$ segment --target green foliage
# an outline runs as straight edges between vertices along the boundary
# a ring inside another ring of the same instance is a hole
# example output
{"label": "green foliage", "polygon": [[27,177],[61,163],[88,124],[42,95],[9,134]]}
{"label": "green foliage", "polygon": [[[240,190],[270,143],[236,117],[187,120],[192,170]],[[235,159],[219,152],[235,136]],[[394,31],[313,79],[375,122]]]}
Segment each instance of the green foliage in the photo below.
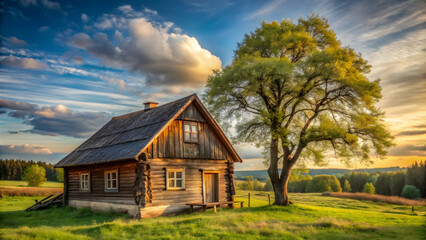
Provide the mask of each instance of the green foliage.
{"label": "green foliage", "polygon": [[263,184],[261,184],[256,178],[253,182],[253,190],[258,191],[262,191],[264,187],[263,188]]}
{"label": "green foliage", "polygon": [[416,162],[407,168],[405,184],[414,186],[418,189],[419,189],[423,198],[426,198],[426,161],[418,163]]}
{"label": "green foliage", "polygon": [[37,165],[32,165],[24,170],[24,175],[23,179],[26,181],[28,181],[28,186],[34,186],[38,187],[39,186],[44,182],[46,181],[45,175],[46,176],[44,168]]}
{"label": "green foliage", "polygon": [[245,181],[238,184],[238,189],[243,190],[253,190],[253,182],[250,180],[246,181]]}
{"label": "green foliage", "polygon": [[368,180],[369,174],[366,172],[352,172],[346,176],[350,184],[353,193],[354,192],[362,192],[363,190],[364,185],[367,183],[367,178]]}
{"label": "green foliage", "polygon": [[366,193],[371,194],[375,194],[375,188],[373,184],[368,182],[364,185],[363,190],[363,192]]}
{"label": "green foliage", "polygon": [[270,178],[268,178],[265,185],[264,186],[264,187],[263,191],[273,191],[273,186],[271,181]]}
{"label": "green foliage", "polygon": [[[284,175],[279,176],[278,169],[291,169],[301,159],[323,165],[327,160],[325,153],[333,153],[349,166],[354,158],[369,164],[369,155],[374,152],[377,156],[385,156],[387,148],[391,147],[393,138],[383,123],[384,113],[374,105],[381,99],[381,88],[378,80],[370,81],[367,77],[371,67],[362,57],[351,48],[342,46],[331,29],[326,19],[313,15],[296,23],[290,20],[283,20],[279,22],[262,22],[261,26],[253,32],[246,35],[236,50],[232,64],[214,72],[208,79],[204,99],[212,113],[226,128],[235,124],[237,134],[235,141],[255,143],[259,146],[264,146],[266,150],[273,149],[268,155],[267,165],[273,165],[270,172],[272,181],[284,181]],[[358,186],[350,181],[353,189],[361,191],[365,182]]]}
{"label": "green foliage", "polygon": [[64,181],[64,172],[63,168],[60,168],[56,169],[56,175],[57,181],[63,183]]}
{"label": "green foliage", "polygon": [[325,175],[318,175],[313,177],[312,182],[311,180],[307,187],[307,192],[323,192],[327,191],[334,192],[341,192],[342,190],[340,183],[335,176]]}
{"label": "green foliage", "polygon": [[0,159],[0,180],[22,180],[24,172],[24,168],[25,169],[35,164],[36,164],[42,167],[46,170],[46,177],[48,181],[57,181],[56,171],[52,164],[44,162],[38,161],[40,162],[36,162],[32,160],[28,161],[23,160],[7,159]]}
{"label": "green foliage", "polygon": [[391,177],[390,181],[390,185],[391,195],[396,195],[400,196],[401,193],[405,185],[405,172],[403,171],[398,171],[400,172],[395,172]]}
{"label": "green foliage", "polygon": [[378,177],[380,174],[376,172],[377,173],[370,173],[367,178],[366,181],[372,183],[373,185],[377,185],[376,184]]}
{"label": "green foliage", "polygon": [[342,187],[342,191],[345,192],[350,192],[352,191],[351,186],[348,180],[346,179],[345,179],[343,184]]}
{"label": "green foliage", "polygon": [[390,184],[392,176],[392,173],[381,173],[378,178],[376,184],[376,192],[377,194],[386,195],[391,195],[391,187],[390,189],[391,184]]}
{"label": "green foliage", "polygon": [[420,192],[415,186],[411,185],[405,185],[402,191],[401,196],[410,199],[419,199],[421,195],[420,196]]}

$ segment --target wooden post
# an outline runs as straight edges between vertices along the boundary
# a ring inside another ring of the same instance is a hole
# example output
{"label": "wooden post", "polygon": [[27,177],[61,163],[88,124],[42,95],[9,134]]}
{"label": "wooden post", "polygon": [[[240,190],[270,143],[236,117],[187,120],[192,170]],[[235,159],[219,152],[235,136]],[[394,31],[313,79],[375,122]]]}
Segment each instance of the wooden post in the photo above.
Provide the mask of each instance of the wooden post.
{"label": "wooden post", "polygon": [[241,203],[241,208],[243,208],[244,202],[242,200],[241,202],[240,205]]}
{"label": "wooden post", "polygon": [[250,207],[250,193],[248,193],[248,207]]}
{"label": "wooden post", "polygon": [[68,168],[62,168],[64,169],[63,173],[64,171],[64,180],[63,187],[64,185],[63,192],[63,205],[64,207],[68,205]]}
{"label": "wooden post", "polygon": [[270,196],[270,194],[268,194],[268,199],[269,205],[271,205]]}
{"label": "wooden post", "polygon": [[414,214],[414,206],[412,206],[412,211]]}
{"label": "wooden post", "polygon": [[190,213],[193,213],[193,205],[190,205]]}
{"label": "wooden post", "polygon": [[213,205],[214,211],[214,213],[217,213],[217,209],[216,204]]}

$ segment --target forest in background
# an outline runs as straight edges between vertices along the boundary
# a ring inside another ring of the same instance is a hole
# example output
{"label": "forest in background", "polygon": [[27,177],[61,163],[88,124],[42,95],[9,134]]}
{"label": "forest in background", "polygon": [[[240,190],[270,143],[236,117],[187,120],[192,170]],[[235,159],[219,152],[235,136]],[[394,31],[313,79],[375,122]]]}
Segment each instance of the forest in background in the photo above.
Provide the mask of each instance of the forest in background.
{"label": "forest in background", "polygon": [[57,169],[54,168],[54,164],[44,162],[40,161],[36,162],[32,160],[28,161],[26,160],[4,159],[0,159],[0,180],[22,180],[24,173],[25,169],[31,166],[36,164],[44,168],[46,172],[46,177],[47,181],[58,181],[57,174]]}

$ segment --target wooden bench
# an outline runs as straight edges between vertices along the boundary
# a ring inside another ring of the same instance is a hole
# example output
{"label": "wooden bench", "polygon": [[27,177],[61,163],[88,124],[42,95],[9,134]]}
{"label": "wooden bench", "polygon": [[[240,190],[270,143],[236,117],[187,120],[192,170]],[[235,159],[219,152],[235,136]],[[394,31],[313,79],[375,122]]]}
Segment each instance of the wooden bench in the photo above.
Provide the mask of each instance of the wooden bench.
{"label": "wooden bench", "polygon": [[234,204],[236,203],[240,203],[241,208],[243,208],[244,202],[245,201],[224,201],[226,202],[221,202],[203,203],[198,202],[185,204],[190,206],[190,213],[193,213],[193,207],[196,206],[201,206],[203,209],[203,211],[206,211],[207,207],[213,207],[215,213],[216,211],[217,213],[217,207],[219,207],[223,204],[227,204],[229,208],[234,208]]}

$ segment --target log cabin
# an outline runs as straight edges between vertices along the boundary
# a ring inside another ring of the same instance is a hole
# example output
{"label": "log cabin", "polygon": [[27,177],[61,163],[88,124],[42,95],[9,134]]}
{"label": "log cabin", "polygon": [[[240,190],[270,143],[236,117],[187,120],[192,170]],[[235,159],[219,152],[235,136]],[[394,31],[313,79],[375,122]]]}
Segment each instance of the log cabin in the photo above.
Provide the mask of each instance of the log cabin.
{"label": "log cabin", "polygon": [[181,212],[188,211],[187,203],[229,203],[234,201],[235,190],[234,183],[234,162],[242,162],[242,160],[216,122],[209,113],[196,94],[159,106],[153,102],[144,103],[145,109],[113,118],[92,136],[56,164],[55,168],[64,168],[64,205],[69,205],[77,208],[86,207],[96,210],[113,210],[127,213],[132,216],[140,218],[145,218],[163,215],[171,215]]}

